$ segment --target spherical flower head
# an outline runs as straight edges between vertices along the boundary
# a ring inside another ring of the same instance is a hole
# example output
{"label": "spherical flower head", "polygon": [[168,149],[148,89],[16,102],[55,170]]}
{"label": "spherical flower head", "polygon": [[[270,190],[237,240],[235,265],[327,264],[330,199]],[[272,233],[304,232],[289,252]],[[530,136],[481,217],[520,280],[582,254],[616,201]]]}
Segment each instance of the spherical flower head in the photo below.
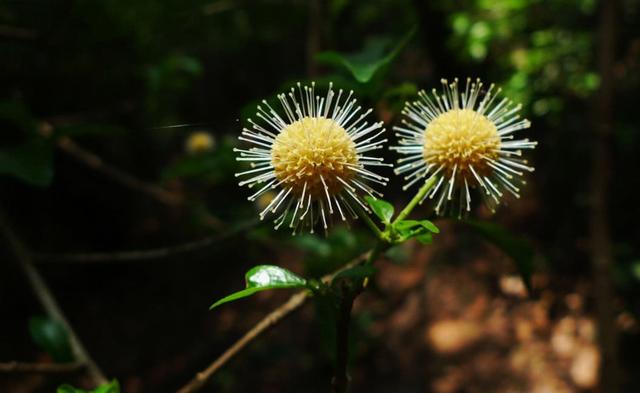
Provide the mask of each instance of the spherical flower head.
{"label": "spherical flower head", "polygon": [[[403,111],[403,125],[394,127],[400,145],[390,148],[406,156],[398,160],[399,165],[395,170],[395,174],[406,174],[404,190],[429,177],[436,177],[435,185],[425,198],[435,199],[435,212],[441,215],[448,211],[457,211],[458,217],[471,210],[471,190],[480,188],[480,194],[490,210],[494,211],[505,191],[519,198],[520,189],[516,183],[525,184],[523,171],[534,171],[522,157],[522,149],[532,149],[538,144],[527,139],[514,140],[514,132],[530,127],[530,122],[519,115],[521,107],[504,98],[498,100],[501,91],[492,84],[486,91],[479,79],[473,82],[468,78],[464,91],[459,90],[458,79],[451,83],[442,79],[443,92],[439,94],[434,88],[431,96],[423,91],[419,92],[419,101],[407,103]],[[457,196],[457,204],[452,202]]]}
{"label": "spherical flower head", "polygon": [[366,152],[381,149],[386,139],[379,139],[384,131],[381,123],[370,123],[365,120],[372,110],[362,113],[353,96],[353,92],[346,94],[340,89],[336,95],[331,84],[325,97],[315,96],[315,84],[306,87],[298,84],[297,89],[292,88],[289,94],[278,95],[284,116],[279,115],[265,100],[258,108],[257,117],[261,120],[260,124],[248,119],[252,129],[244,128],[240,139],[255,145],[248,149],[235,149],[239,154],[238,161],[250,161],[252,169],[236,174],[250,177],[239,184],[250,187],[259,186],[259,190],[249,197],[252,202],[271,190],[277,190],[275,196],[259,215],[262,220],[268,213],[276,215],[274,227],[278,228],[286,222],[295,233],[298,229],[307,228],[312,232],[319,222],[326,230],[336,213],[344,221],[350,215],[357,218],[355,204],[365,210],[369,210],[361,198],[363,193],[374,197],[383,195],[370,187],[369,182],[385,185],[388,179],[368,170],[369,166],[391,166],[382,162],[382,158],[365,155]]}

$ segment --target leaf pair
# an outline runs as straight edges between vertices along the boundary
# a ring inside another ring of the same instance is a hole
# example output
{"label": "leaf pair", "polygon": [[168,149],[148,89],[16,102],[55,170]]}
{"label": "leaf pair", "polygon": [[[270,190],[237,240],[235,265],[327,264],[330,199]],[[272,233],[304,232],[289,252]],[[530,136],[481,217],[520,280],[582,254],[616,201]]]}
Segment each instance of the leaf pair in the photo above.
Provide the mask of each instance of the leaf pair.
{"label": "leaf pair", "polygon": [[432,240],[432,233],[439,233],[439,229],[429,220],[403,220],[396,222],[391,221],[394,215],[394,208],[392,204],[384,200],[373,198],[368,196],[364,198],[374,213],[386,227],[385,231],[392,233],[391,240],[395,243],[401,243],[409,239],[414,238],[424,244],[430,244]]}
{"label": "leaf pair", "polygon": [[424,244],[431,244],[432,240],[432,233],[439,233],[439,229],[429,220],[402,220],[395,224],[394,228],[399,237],[399,243],[412,238],[414,238]]}

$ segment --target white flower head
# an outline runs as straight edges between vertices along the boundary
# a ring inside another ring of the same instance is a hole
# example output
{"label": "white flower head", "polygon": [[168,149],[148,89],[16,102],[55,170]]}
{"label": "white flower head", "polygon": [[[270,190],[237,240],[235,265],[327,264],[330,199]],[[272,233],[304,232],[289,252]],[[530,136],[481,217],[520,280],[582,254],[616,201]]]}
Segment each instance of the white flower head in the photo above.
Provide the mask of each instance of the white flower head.
{"label": "white flower head", "polygon": [[372,110],[362,111],[351,91],[347,94],[341,90],[335,93],[330,83],[326,96],[316,96],[315,83],[303,87],[299,82],[289,93],[278,95],[284,116],[279,115],[264,99],[258,107],[258,122],[248,119],[252,129],[244,128],[239,139],[250,143],[252,147],[245,149],[233,149],[239,153],[237,160],[250,162],[252,169],[235,174],[247,178],[238,184],[259,189],[247,199],[254,201],[269,190],[275,190],[275,196],[259,215],[262,220],[268,213],[276,216],[274,223],[276,230],[286,223],[295,232],[299,229],[309,228],[311,233],[319,222],[327,229],[335,212],[344,222],[350,214],[355,218],[354,203],[369,211],[362,199],[362,193],[375,197],[383,195],[371,187],[370,182],[385,186],[388,179],[370,171],[368,167],[392,165],[383,163],[383,159],[368,154],[382,148],[387,139],[380,139],[385,130],[382,122],[370,123],[366,120]]}
{"label": "white flower head", "polygon": [[424,196],[435,200],[435,212],[440,215],[450,210],[460,217],[471,210],[471,189],[479,189],[482,198],[491,211],[495,209],[506,191],[519,199],[520,193],[519,184],[526,184],[523,179],[524,171],[534,171],[526,160],[521,158],[523,149],[533,149],[538,143],[524,139],[514,139],[514,132],[531,127],[530,120],[520,118],[521,105],[516,105],[506,98],[499,99],[501,89],[492,84],[487,90],[479,79],[473,82],[468,78],[463,91],[459,87],[457,78],[451,83],[442,79],[443,90],[440,94],[434,88],[430,96],[424,91],[419,92],[419,101],[407,102],[403,111],[403,125],[394,127],[400,144],[390,148],[406,156],[397,161],[396,174],[405,174],[405,189],[428,178],[435,177],[435,186]]}

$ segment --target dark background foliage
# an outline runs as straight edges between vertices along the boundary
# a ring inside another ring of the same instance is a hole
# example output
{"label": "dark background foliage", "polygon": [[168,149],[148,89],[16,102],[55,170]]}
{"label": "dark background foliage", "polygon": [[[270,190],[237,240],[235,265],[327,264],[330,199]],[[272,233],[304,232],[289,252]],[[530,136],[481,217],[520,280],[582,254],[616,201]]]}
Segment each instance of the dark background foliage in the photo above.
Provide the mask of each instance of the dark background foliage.
{"label": "dark background foliage", "polygon": [[[439,220],[444,233],[427,253],[416,245],[390,253],[372,290],[355,311],[359,336],[353,361],[355,391],[400,392],[587,391],[596,384],[581,383],[571,370],[579,355],[561,355],[553,340],[567,321],[598,324],[601,287],[592,267],[595,243],[593,217],[603,210],[609,214],[599,224],[611,245],[604,282],[612,287],[610,309],[614,333],[619,337],[616,372],[623,391],[636,392],[638,287],[640,262],[637,192],[640,188],[637,97],[640,80],[640,5],[636,0],[615,1],[613,24],[601,17],[607,5],[591,0],[468,0],[464,1],[246,0],[58,0],[0,1],[0,204],[5,223],[24,242],[79,335],[107,375],[119,379],[125,393],[175,391],[263,315],[286,298],[287,293],[266,294],[208,313],[209,303],[242,286],[242,273],[255,264],[273,263],[313,277],[326,273],[368,248],[365,227],[355,223],[353,231],[338,228],[327,237],[274,233],[267,223],[255,223],[256,210],[236,183],[234,153],[238,134],[262,98],[270,99],[296,82],[316,81],[353,89],[378,118],[394,125],[404,100],[414,98],[418,90],[438,87],[440,78],[477,77],[499,84],[534,124],[527,136],[540,142],[530,159],[536,167],[521,199],[508,201],[494,217],[478,206],[473,216],[497,222],[532,247],[527,257],[534,262],[533,295],[525,299],[512,294],[504,284],[517,265],[467,226],[452,220]],[[330,331],[323,327],[322,306],[310,307],[279,325],[216,375],[205,391],[327,391],[331,373]],[[29,319],[44,313],[18,268],[8,241],[0,249],[0,362],[54,360],[30,334]],[[464,349],[453,352],[438,345],[438,322],[471,321],[484,332],[496,317],[490,311],[505,308],[503,333],[468,343],[469,325],[444,325]],[[49,392],[62,382],[87,383],[80,377],[0,374],[0,391]],[[529,376],[512,361],[522,348],[526,360],[544,358],[539,378]],[[604,162],[606,204],[594,203],[597,162]],[[342,64],[345,59],[356,59],[358,67],[378,65],[372,77],[364,81]],[[394,178],[385,197],[398,205],[409,198]],[[113,251],[163,249],[152,257],[120,258]],[[193,150],[193,135],[205,132],[214,138],[212,147]],[[598,375],[594,334],[580,351],[593,350],[591,374]],[[547,323],[536,326],[536,307],[542,307]],[[201,239],[214,240],[177,250],[173,247]],[[601,144],[612,160],[603,160],[595,145]],[[483,313],[469,306],[485,299]],[[598,140],[597,133],[602,125],[611,132]],[[599,45],[599,39],[611,31],[614,38]],[[522,323],[531,325],[532,335],[522,334]],[[613,48],[613,58],[607,63],[604,48]]]}

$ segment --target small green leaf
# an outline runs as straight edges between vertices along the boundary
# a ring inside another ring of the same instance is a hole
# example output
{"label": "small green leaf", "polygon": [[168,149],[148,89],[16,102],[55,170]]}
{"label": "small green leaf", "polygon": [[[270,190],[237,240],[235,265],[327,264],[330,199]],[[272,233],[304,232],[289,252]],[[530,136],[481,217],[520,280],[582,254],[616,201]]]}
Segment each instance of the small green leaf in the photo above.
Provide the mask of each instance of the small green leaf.
{"label": "small green leaf", "polygon": [[117,380],[114,380],[110,382],[100,386],[94,390],[88,391],[81,389],[75,388],[70,385],[66,384],[62,385],[57,388],[56,393],[119,393],[121,392],[119,384]]}
{"label": "small green leaf", "polygon": [[513,259],[517,266],[519,272],[530,294],[531,292],[531,277],[533,270],[533,260],[534,252],[533,248],[527,239],[511,234],[503,227],[497,224],[493,223],[477,221],[467,221],[467,224],[477,231],[486,239],[501,249],[509,256]]}
{"label": "small green leaf", "polygon": [[372,276],[376,273],[377,269],[371,265],[360,265],[344,270],[336,275],[334,278],[334,280],[350,278],[353,279],[359,279]]}
{"label": "small green leaf", "polygon": [[393,61],[415,33],[416,28],[412,28],[389,53],[384,53],[388,46],[388,40],[379,38],[369,40],[365,45],[361,52],[349,54],[344,54],[332,51],[323,52],[316,55],[316,59],[319,63],[343,67],[349,71],[358,82],[363,83],[369,82],[377,72],[389,65]]}
{"label": "small green leaf", "polygon": [[394,208],[392,204],[386,201],[381,199],[377,199],[366,195],[365,200],[369,205],[372,209],[375,215],[385,224],[389,224],[392,217],[394,213]]}
{"label": "small green leaf", "polygon": [[294,288],[301,288],[306,287],[307,282],[304,278],[300,277],[286,269],[271,265],[260,265],[254,267],[246,273],[245,277],[246,285],[245,289],[234,293],[219,300],[210,307],[210,310],[220,305],[246,297],[250,296],[257,292],[271,289]]}
{"label": "small green leaf", "polygon": [[404,220],[395,224],[396,228],[400,230],[410,229],[419,226],[433,233],[439,233],[439,229],[431,221],[427,220]]}
{"label": "small green leaf", "polygon": [[41,316],[36,317],[32,317],[29,322],[29,328],[32,338],[36,344],[50,355],[58,362],[72,362],[73,358],[69,338],[69,334],[61,323],[47,317]]}
{"label": "small green leaf", "polygon": [[394,225],[395,230],[401,235],[401,241],[413,238],[415,238],[420,242],[424,244],[432,244],[432,233],[439,233],[439,229],[431,222],[427,220],[403,220]]}
{"label": "small green leaf", "polygon": [[49,185],[53,178],[53,156],[51,143],[41,138],[37,138],[18,145],[0,148],[0,174],[6,174],[11,175],[31,185],[41,187],[45,187]]}

